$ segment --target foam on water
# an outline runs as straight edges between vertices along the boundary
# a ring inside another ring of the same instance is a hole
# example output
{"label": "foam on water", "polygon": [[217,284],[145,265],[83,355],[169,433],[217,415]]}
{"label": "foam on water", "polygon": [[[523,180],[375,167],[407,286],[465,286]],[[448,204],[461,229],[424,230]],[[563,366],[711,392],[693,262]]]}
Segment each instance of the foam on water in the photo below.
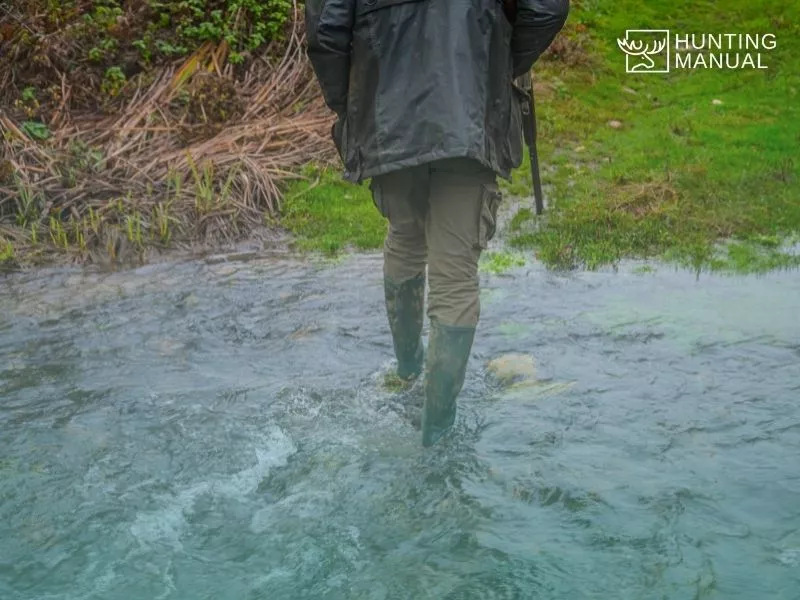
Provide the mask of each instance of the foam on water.
{"label": "foam on water", "polygon": [[130,534],[142,544],[148,545],[158,542],[168,543],[178,550],[183,548],[180,539],[197,499],[206,494],[219,499],[240,499],[254,492],[260,483],[269,473],[271,469],[284,465],[289,457],[297,451],[295,444],[280,428],[275,428],[260,440],[259,444],[252,448],[255,459],[255,464],[228,477],[203,480],[181,490],[177,494],[159,497],[162,507],[156,510],[139,513],[130,527]]}

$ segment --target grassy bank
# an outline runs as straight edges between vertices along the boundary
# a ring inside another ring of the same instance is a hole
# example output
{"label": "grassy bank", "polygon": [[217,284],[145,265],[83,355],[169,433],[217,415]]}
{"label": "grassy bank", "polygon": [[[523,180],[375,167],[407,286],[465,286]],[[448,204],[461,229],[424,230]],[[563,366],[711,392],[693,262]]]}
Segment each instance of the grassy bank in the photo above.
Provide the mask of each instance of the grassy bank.
{"label": "grassy bank", "polygon": [[[308,163],[328,165],[333,155],[328,133],[332,116],[322,103],[302,46],[303,31],[296,3],[282,0],[190,0],[178,3],[71,0],[59,3],[35,0],[0,14],[0,269],[61,260],[122,264],[146,261],[148,252],[235,242],[265,225],[285,227],[294,234],[299,248],[333,253],[346,248],[379,248],[387,225],[374,208],[367,187],[342,183],[335,167],[301,168]],[[662,258],[695,268],[749,272],[796,266],[800,261],[787,247],[800,240],[800,8],[793,0],[729,0],[725,3],[654,0],[574,0],[567,27],[535,69],[541,162],[549,209],[543,219],[522,208],[510,219],[509,252],[486,255],[481,268],[499,273],[533,254],[553,268],[602,267],[628,257]],[[766,70],[678,70],[668,74],[625,74],[625,57],[615,41],[636,28],[667,28],[680,33],[774,33],[778,48],[762,52]],[[527,163],[504,186],[509,195],[530,196]]]}
{"label": "grassy bank", "polygon": [[[544,219],[536,219],[528,209],[521,209],[512,220],[510,244],[519,249],[532,249],[547,265],[558,268],[597,268],[630,257],[658,257],[700,269],[759,271],[798,265],[800,260],[785,247],[800,240],[800,54],[800,7],[789,0],[779,2],[728,0],[723,11],[717,2],[598,0],[575,2],[565,32],[536,69],[541,162],[549,207]],[[667,74],[625,74],[625,57],[616,42],[629,29],[667,28],[679,33],[774,33],[778,48],[762,52],[766,70],[680,70]],[[325,207],[340,211],[339,202],[320,203],[316,212],[304,209],[308,197],[296,204],[288,226],[299,234],[305,247],[327,249],[379,242],[385,224],[366,214],[358,232],[325,215]],[[371,205],[367,191],[322,181],[312,197],[335,197],[340,189],[351,195],[349,201],[369,213]],[[523,165],[505,189],[511,194],[530,195],[527,165]],[[311,230],[298,213],[318,222]]]}
{"label": "grassy bank", "polygon": [[[597,2],[575,11],[573,24],[592,32],[590,61],[579,68],[561,70],[545,63],[540,71],[542,152],[549,166],[545,178],[554,205],[542,228],[528,212],[517,214],[512,245],[533,248],[547,264],[565,267],[583,265],[591,268],[614,262],[626,256],[667,258],[697,268],[759,271],[799,264],[798,257],[786,252],[783,244],[797,242],[800,229],[800,82],[800,8],[796,3],[730,0],[723,10],[713,2],[638,2],[627,0],[613,3]],[[666,75],[624,73],[624,56],[615,43],[629,29],[662,27],[685,33],[774,33],[778,48],[762,53],[767,70],[678,70]]]}

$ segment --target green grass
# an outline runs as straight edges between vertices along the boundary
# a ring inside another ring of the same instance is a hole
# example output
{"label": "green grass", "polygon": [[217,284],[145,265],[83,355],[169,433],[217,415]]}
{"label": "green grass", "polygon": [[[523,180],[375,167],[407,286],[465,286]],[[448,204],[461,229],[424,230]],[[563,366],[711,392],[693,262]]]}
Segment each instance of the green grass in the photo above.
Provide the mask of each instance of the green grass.
{"label": "green grass", "polygon": [[[507,242],[518,251],[533,251],[549,268],[599,268],[627,258],[657,258],[694,268],[738,272],[759,272],[800,266],[800,257],[789,248],[800,240],[800,32],[800,5],[793,0],[726,0],[724,11],[715,1],[658,0],[573,0],[570,17],[553,55],[536,65],[540,162],[549,205],[543,220],[522,208],[512,219]],[[297,236],[299,247],[332,253],[349,246],[364,249],[380,247],[387,226],[372,204],[368,189],[343,183],[336,171],[315,171],[289,188],[282,223]],[[625,58],[615,41],[629,29],[668,28],[677,33],[774,33],[778,47],[763,54],[769,70],[685,70],[664,74],[625,74]],[[510,195],[529,196],[531,192],[528,157],[503,188]],[[482,260],[482,269],[500,273],[516,264],[505,264],[512,255],[500,254]],[[620,127],[609,127],[609,121],[620,121]]]}
{"label": "green grass", "polygon": [[367,184],[353,185],[342,180],[337,170],[309,167],[303,173],[303,178],[290,183],[285,195],[281,217],[281,224],[295,235],[297,248],[333,254],[350,246],[360,250],[376,249],[382,245],[386,231],[386,221],[375,207]]}
{"label": "green grass", "polygon": [[[586,63],[570,69],[553,62],[542,62],[535,75],[545,88],[539,96],[540,160],[553,205],[541,225],[528,213],[517,215],[512,222],[512,246],[535,249],[540,260],[557,268],[596,268],[629,257],[660,257],[699,269],[757,272],[800,265],[800,257],[790,254],[785,243],[800,229],[800,132],[800,7],[794,2],[728,0],[724,12],[714,2],[601,0],[573,7],[566,36],[585,28],[592,40]],[[625,73],[624,56],[614,41],[629,28],[669,28],[680,33],[721,32],[775,33],[779,46],[764,57],[770,69],[759,71],[702,70],[675,72],[666,75]],[[514,185],[525,185],[525,179],[516,175]],[[609,127],[610,120],[621,121],[621,128]]]}
{"label": "green grass", "polygon": [[478,268],[482,271],[494,274],[502,274],[516,267],[520,267],[526,264],[525,258],[521,254],[504,251],[491,251],[482,253]]}

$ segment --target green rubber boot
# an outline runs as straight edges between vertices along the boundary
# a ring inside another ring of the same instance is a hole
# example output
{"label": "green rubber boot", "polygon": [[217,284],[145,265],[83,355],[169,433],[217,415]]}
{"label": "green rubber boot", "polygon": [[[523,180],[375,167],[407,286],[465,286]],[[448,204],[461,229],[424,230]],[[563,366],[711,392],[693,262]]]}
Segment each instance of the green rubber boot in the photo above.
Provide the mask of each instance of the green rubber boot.
{"label": "green rubber boot", "polygon": [[394,283],[389,277],[384,277],[384,285],[387,314],[392,335],[394,349],[397,359],[397,376],[402,380],[407,381],[416,378],[422,371],[424,359],[424,351],[421,336],[424,314],[425,275],[424,271],[412,279],[399,284]]}
{"label": "green rubber boot", "polygon": [[456,413],[456,399],[463,385],[468,361],[475,334],[475,327],[455,327],[443,325],[432,319],[430,329],[425,381],[425,398],[421,422],[423,440],[423,446],[428,447],[436,443],[449,429],[454,424]]}

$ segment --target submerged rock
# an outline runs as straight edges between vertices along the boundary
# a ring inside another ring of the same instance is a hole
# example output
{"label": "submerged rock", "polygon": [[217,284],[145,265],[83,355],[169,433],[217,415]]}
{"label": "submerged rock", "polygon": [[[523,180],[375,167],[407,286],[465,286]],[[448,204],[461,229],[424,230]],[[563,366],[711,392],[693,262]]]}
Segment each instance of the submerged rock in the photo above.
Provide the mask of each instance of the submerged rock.
{"label": "submerged rock", "polygon": [[560,393],[570,389],[575,382],[555,382],[547,379],[543,380],[538,378],[536,361],[532,355],[517,353],[509,353],[491,360],[487,365],[487,371],[504,389],[503,396],[507,398],[517,397],[529,400],[534,397],[548,396]]}
{"label": "submerged rock", "polygon": [[535,360],[531,355],[518,353],[509,353],[491,360],[487,366],[487,370],[502,386],[509,386],[519,384],[525,382],[531,383],[536,381],[537,369]]}

